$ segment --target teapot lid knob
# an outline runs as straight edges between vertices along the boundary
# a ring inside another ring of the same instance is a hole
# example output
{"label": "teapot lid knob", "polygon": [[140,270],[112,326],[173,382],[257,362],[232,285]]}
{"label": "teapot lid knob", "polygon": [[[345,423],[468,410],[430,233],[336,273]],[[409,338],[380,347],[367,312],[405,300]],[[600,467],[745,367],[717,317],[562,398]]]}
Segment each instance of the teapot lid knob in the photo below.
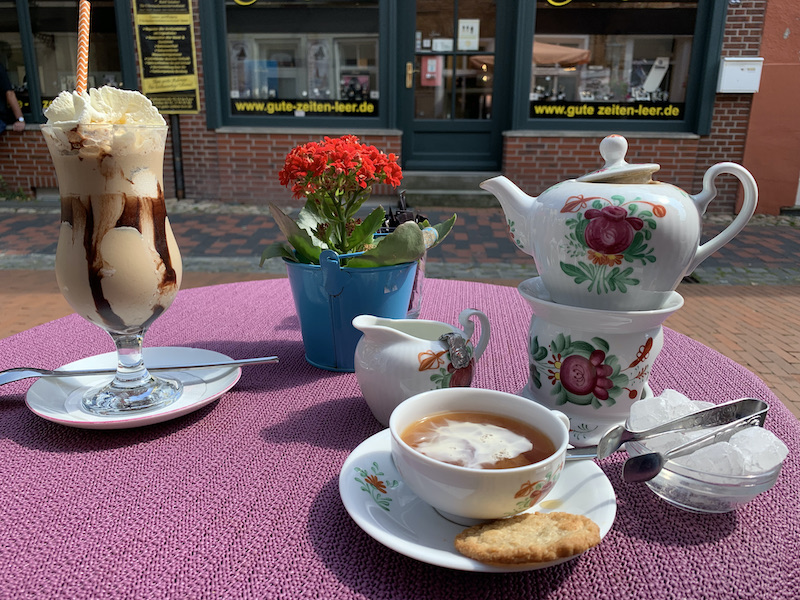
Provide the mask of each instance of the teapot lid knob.
{"label": "teapot lid knob", "polygon": [[601,155],[605,161],[605,168],[620,167],[628,164],[624,159],[628,149],[628,142],[623,136],[616,134],[608,136],[601,141],[599,149]]}
{"label": "teapot lid knob", "polygon": [[638,164],[629,164],[625,159],[628,148],[628,142],[622,135],[612,134],[603,139],[599,147],[600,153],[606,163],[603,168],[580,177],[576,180],[582,182],[607,183],[646,183],[651,181],[651,175],[660,169],[660,165],[654,163]]}

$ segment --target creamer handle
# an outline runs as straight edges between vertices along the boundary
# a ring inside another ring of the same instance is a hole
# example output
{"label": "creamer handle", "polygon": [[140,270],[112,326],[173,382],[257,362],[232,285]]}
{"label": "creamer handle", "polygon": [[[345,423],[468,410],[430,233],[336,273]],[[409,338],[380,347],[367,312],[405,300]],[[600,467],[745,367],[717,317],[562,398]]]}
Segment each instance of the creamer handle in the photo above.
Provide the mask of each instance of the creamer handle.
{"label": "creamer handle", "polygon": [[474,351],[473,356],[476,362],[482,355],[489,342],[490,332],[490,328],[489,321],[485,314],[479,310],[470,308],[462,311],[459,316],[459,321],[462,326],[465,336],[468,340],[472,337],[474,330],[474,323],[469,319],[474,315],[480,323],[481,336],[477,343],[473,343]]}
{"label": "creamer handle", "polygon": [[718,193],[714,181],[717,176],[724,173],[734,175],[742,184],[744,195],[741,210],[734,220],[720,233],[705,243],[700,245],[693,260],[687,268],[684,274],[689,274],[702,262],[736,236],[746,225],[754,214],[758,198],[758,191],[756,182],[752,175],[743,166],[730,162],[723,162],[715,165],[708,169],[703,178],[703,190],[697,195],[692,198],[701,216],[704,214],[709,203]]}

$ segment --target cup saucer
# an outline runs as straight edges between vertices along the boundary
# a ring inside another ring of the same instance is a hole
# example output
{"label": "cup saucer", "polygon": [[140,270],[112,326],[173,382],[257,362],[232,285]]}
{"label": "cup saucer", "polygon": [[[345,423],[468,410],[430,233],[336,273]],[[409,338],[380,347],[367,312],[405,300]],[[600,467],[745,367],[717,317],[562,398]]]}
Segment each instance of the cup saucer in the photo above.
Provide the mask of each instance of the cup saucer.
{"label": "cup saucer", "polygon": [[[60,378],[41,378],[30,387],[26,396],[26,403],[30,410],[42,418],[71,427],[91,429],[118,429],[138,427],[174,419],[199,409],[216,399],[236,384],[241,376],[241,367],[215,367],[206,369],[187,371],[159,371],[159,376],[180,380],[183,384],[183,393],[175,402],[164,407],[136,414],[105,416],[92,414],[82,409],[80,400],[86,390],[110,381],[111,375]],[[212,362],[232,359],[224,354],[204,349],[180,347],[150,347],[143,350],[144,359],[147,366]],[[64,365],[61,369],[76,369],[115,368],[117,356],[116,351],[90,357]]]}
{"label": "cup saucer", "polygon": [[[365,440],[346,459],[339,476],[339,492],[346,510],[357,525],[378,542],[399,553],[426,563],[457,570],[483,572],[506,572],[534,570],[550,567],[575,558],[571,557],[530,565],[497,567],[478,562],[460,554],[454,547],[454,537],[466,527],[447,520],[420,499],[405,485],[392,460],[390,448],[390,431],[386,429]],[[584,515],[592,519],[599,526],[602,539],[610,530],[616,516],[616,499],[612,486],[603,471],[591,460],[567,462],[558,481],[545,500],[531,508],[530,512],[547,512],[560,511]]]}

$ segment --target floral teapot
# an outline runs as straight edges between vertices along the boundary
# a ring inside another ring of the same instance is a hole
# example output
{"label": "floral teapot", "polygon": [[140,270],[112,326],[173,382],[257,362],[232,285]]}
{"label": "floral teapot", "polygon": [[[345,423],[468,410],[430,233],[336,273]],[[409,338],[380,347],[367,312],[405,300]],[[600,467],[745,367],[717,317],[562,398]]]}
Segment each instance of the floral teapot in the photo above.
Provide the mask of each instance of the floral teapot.
{"label": "floral teapot", "polygon": [[[465,309],[458,317],[463,330],[442,322],[416,319],[392,319],[360,314],[352,320],[353,326],[364,334],[357,344],[355,352],[355,371],[363,396],[376,419],[386,427],[393,409],[404,400],[421,392],[447,387],[469,387],[472,381],[476,362],[482,355],[489,341],[490,325],[485,314],[475,309]],[[477,342],[473,342],[474,324],[470,319],[475,316],[480,324],[480,336]]]}
{"label": "floral teapot", "polygon": [[[629,144],[621,135],[610,135],[600,143],[600,153],[606,162],[604,168],[575,179],[556,184],[537,197],[530,197],[502,175],[485,181],[479,186],[494,194],[501,203],[514,241],[521,250],[533,256],[544,285],[555,302],[585,308],[612,310],[652,310],[661,308],[685,275],[689,274],[704,260],[736,236],[753,216],[757,202],[757,185],[751,174],[741,166],[730,162],[717,163],[705,172],[702,192],[693,196],[670,184],[653,181],[651,175],[661,167],[656,164],[629,164],[624,159]],[[706,243],[700,244],[703,213],[716,195],[715,178],[722,173],[734,175],[744,187],[742,210],[728,227]]]}

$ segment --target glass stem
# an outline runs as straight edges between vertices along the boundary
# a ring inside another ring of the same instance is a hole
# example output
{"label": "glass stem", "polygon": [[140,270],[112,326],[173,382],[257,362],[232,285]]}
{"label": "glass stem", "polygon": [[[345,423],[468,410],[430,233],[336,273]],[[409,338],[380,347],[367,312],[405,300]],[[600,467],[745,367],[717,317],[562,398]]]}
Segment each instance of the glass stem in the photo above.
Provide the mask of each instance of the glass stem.
{"label": "glass stem", "polygon": [[118,362],[115,382],[115,386],[126,388],[134,388],[145,384],[151,377],[144,364],[142,352],[144,329],[136,333],[128,334],[110,333],[116,346]]}

